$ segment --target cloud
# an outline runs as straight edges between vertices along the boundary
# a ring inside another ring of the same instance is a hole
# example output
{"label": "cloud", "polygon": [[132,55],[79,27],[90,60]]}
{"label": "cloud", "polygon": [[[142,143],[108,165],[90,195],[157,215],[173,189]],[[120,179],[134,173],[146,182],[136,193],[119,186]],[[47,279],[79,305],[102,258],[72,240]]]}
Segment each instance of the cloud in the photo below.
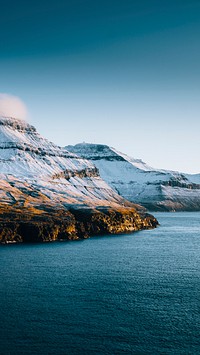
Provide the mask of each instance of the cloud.
{"label": "cloud", "polygon": [[10,117],[14,118],[18,118],[24,120],[27,118],[27,110],[26,106],[23,102],[19,97],[8,94],[2,93],[0,93],[0,116]]}

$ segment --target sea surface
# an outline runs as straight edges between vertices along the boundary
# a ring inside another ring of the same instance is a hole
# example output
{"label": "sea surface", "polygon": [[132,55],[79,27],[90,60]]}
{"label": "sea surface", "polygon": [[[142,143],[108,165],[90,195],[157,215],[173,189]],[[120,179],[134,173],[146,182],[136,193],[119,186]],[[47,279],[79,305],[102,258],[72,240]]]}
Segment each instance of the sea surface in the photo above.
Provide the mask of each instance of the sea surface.
{"label": "sea surface", "polygon": [[83,241],[22,245],[8,245],[0,247],[0,354],[22,355],[27,354],[88,354],[200,354],[200,213],[154,213],[160,223],[158,229],[117,236],[96,237]]}

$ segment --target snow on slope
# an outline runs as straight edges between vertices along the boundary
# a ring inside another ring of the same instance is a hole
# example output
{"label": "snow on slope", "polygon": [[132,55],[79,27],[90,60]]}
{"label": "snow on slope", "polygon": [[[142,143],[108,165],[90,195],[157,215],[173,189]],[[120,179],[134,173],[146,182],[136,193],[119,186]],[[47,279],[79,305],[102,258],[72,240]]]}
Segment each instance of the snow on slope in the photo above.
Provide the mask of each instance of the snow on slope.
{"label": "snow on slope", "polygon": [[185,175],[188,179],[189,180],[194,183],[199,184],[200,184],[200,174],[185,174]]}
{"label": "snow on slope", "polygon": [[0,158],[3,163],[0,167],[0,173],[10,173],[19,176],[23,175],[32,177],[40,175],[52,175],[66,169],[66,162],[67,164],[67,169],[72,170],[80,170],[88,167],[93,168],[93,165],[79,158],[74,154],[70,153],[50,142],[46,139],[39,135],[34,127],[20,120],[15,120],[8,118],[0,119],[0,149],[1,153]]}
{"label": "snow on slope", "polygon": [[124,154],[106,145],[81,143],[74,146],[67,146],[66,149],[76,154],[93,162],[100,172],[101,177],[122,196],[132,202],[139,203],[152,210],[200,210],[200,179],[191,175],[186,175],[178,172],[154,169],[146,164],[141,160],[131,158]]}
{"label": "snow on slope", "polygon": [[73,203],[95,205],[103,205],[113,203],[122,203],[122,198],[111,189],[100,177],[93,163],[86,160],[57,146],[38,134],[35,128],[27,123],[17,119],[1,117],[0,120],[0,195],[1,201],[8,203],[18,203],[23,206],[26,203],[34,203],[38,202],[36,197],[40,196],[42,200],[46,200],[50,203],[67,204]]}

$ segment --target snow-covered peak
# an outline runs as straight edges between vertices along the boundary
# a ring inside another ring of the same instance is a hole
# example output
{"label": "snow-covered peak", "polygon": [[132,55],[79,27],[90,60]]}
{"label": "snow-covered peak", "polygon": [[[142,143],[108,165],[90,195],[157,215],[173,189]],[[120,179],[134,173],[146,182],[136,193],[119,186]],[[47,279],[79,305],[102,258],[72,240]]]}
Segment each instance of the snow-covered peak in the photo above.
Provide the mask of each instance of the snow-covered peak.
{"label": "snow-covered peak", "polygon": [[150,166],[140,159],[136,159],[127,155],[127,154],[121,152],[114,148],[107,145],[101,144],[83,143],[79,143],[75,145],[69,145],[64,148],[69,151],[78,155],[78,156],[86,159],[95,161],[95,165],[97,165],[96,161],[102,161],[100,160],[117,162],[118,161],[124,162],[129,169],[131,169],[132,174],[134,170],[137,173],[146,173],[150,172],[156,176],[160,175],[162,176],[167,175],[167,179],[170,175],[177,176],[180,178],[185,180],[185,175],[176,171],[172,171],[161,169],[157,169]]}
{"label": "snow-covered peak", "polygon": [[18,119],[7,117],[1,117],[0,120],[0,144],[2,145],[8,143],[13,143],[11,144],[17,143],[23,147],[28,146],[32,146],[32,148],[42,148],[49,147],[49,144],[55,148],[56,148],[56,145],[55,145],[44,138],[36,131],[36,128],[25,121]]}
{"label": "snow-covered peak", "polygon": [[120,156],[116,150],[115,152],[115,149],[108,146],[106,145],[100,144],[84,143],[80,143],[73,146],[71,145],[64,147],[68,150],[75,153],[82,157],[86,158],[86,156],[88,160],[94,160],[98,159],[98,160],[102,159],[113,160],[124,160],[123,156]]}
{"label": "snow-covered peak", "polygon": [[130,157],[125,154],[105,145],[89,144],[85,143],[65,147],[70,151],[82,157],[93,161],[93,162],[98,169],[102,178],[123,197],[130,201],[142,204],[148,208],[155,209],[163,208],[164,209],[200,209],[200,180],[199,175],[195,176],[188,175],[174,171],[170,171],[159,169],[155,169],[149,166],[139,159],[135,159]]}
{"label": "snow-covered peak", "polygon": [[138,169],[144,171],[164,172],[164,170],[159,170],[152,167],[148,165],[140,159],[137,159],[130,157],[124,153],[121,152],[114,148],[107,145],[101,144],[84,143],[86,142],[82,143],[79,143],[73,146],[71,145],[64,147],[68,150],[78,155],[83,158],[85,158],[89,160],[99,160],[118,161],[122,161],[130,163],[135,169]]}
{"label": "snow-covered peak", "polygon": [[17,118],[9,117],[0,115],[0,125],[9,126],[14,128],[12,129],[15,129],[19,131],[32,130],[37,130],[34,127],[27,123],[27,121]]}
{"label": "snow-covered peak", "polygon": [[22,120],[5,117],[0,117],[0,173],[7,174],[13,174],[16,176],[29,176],[27,177],[51,176],[67,170],[72,171],[80,171],[87,168],[92,169],[94,168],[93,164],[85,161],[84,159],[78,157],[73,153],[67,151],[44,138],[39,134],[33,126]]}

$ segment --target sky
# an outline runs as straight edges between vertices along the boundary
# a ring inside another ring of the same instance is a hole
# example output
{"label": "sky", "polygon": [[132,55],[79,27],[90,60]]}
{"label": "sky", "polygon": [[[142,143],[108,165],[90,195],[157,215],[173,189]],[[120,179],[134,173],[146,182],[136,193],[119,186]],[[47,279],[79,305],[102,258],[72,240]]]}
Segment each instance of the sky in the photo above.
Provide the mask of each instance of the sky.
{"label": "sky", "polygon": [[0,98],[4,95],[18,98],[28,113],[28,121],[35,126],[42,135],[61,146],[83,142],[107,144],[135,158],[140,158],[153,167],[175,170],[191,173],[200,173],[199,158],[200,104],[200,0],[192,0],[57,0],[29,1],[19,0],[15,2],[8,0],[1,3],[0,20]]}

